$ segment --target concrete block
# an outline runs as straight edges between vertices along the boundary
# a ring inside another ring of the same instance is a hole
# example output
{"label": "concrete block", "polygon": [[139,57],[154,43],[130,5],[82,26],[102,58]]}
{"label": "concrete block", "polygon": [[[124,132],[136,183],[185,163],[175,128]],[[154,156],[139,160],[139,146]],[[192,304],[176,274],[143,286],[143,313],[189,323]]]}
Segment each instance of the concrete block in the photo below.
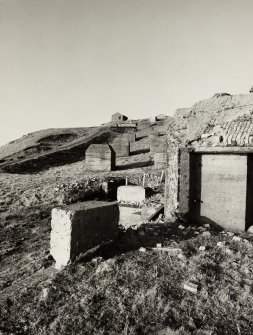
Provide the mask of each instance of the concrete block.
{"label": "concrete block", "polygon": [[141,213],[141,209],[139,208],[131,207],[119,206],[120,214],[120,218],[119,223],[124,226],[127,227],[129,227],[133,225],[140,225],[142,222]]}
{"label": "concrete block", "polygon": [[115,154],[111,147],[109,145],[105,144],[91,144],[86,151],[86,155],[85,164],[87,168],[88,169],[92,171],[110,171],[114,168],[115,164]]}
{"label": "concrete block", "polygon": [[120,186],[119,188],[118,186],[117,197],[118,201],[129,202],[141,202],[145,200],[146,194],[145,188],[144,188],[140,186]]}
{"label": "concrete block", "polygon": [[52,209],[50,252],[56,262],[56,269],[65,266],[73,261],[81,254],[101,244],[101,243],[115,239],[118,233],[119,211],[117,202],[88,201],[86,202],[73,204],[62,208],[56,208]]}

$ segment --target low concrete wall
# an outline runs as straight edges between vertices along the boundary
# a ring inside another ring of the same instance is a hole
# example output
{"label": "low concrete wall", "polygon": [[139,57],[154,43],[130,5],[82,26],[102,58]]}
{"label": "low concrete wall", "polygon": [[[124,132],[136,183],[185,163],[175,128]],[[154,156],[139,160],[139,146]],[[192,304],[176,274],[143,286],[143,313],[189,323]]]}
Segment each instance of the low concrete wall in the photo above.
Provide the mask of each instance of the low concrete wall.
{"label": "low concrete wall", "polygon": [[59,268],[68,264],[76,259],[81,254],[99,245],[103,242],[112,240],[116,237],[118,232],[119,212],[119,208],[117,202],[105,202],[91,201],[89,202],[78,203],[60,208],[54,208],[52,211],[50,252],[56,262],[56,268]]}
{"label": "low concrete wall", "polygon": [[145,188],[144,188],[140,186],[120,186],[119,188],[118,186],[117,197],[118,201],[129,202],[141,202],[145,200],[146,194]]}

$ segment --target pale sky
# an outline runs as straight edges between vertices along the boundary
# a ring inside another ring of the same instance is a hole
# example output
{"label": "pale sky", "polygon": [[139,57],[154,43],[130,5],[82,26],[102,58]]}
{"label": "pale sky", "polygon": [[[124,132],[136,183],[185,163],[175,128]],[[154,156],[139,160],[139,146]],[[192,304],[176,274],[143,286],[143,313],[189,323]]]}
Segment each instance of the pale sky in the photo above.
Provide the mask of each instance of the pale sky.
{"label": "pale sky", "polygon": [[172,115],[177,107],[189,107],[198,100],[210,97],[216,92],[247,93],[253,84],[253,0],[1,0],[0,8],[0,145],[33,131],[46,128],[65,127],[81,127],[97,125],[109,121],[112,113],[119,111],[134,119],[147,117],[161,113]]}

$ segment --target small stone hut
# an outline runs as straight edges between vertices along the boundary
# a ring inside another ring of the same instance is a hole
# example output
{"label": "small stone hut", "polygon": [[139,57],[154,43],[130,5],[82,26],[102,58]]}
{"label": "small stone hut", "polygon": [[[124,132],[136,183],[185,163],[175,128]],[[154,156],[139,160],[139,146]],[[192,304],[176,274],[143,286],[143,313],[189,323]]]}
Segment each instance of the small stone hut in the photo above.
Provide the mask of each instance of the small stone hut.
{"label": "small stone hut", "polygon": [[128,117],[118,112],[117,112],[113,114],[112,117],[112,121],[119,122],[125,121],[128,120]]}

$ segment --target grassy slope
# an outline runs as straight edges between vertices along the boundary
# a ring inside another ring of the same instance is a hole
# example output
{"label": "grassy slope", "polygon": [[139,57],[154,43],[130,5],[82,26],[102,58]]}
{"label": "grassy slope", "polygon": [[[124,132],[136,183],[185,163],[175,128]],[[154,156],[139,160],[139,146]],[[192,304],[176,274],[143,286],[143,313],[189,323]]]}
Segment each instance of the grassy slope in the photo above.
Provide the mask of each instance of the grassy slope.
{"label": "grassy slope", "polygon": [[[95,262],[87,259],[67,268],[42,282],[35,282],[12,295],[2,303],[0,327],[8,333],[21,334],[106,334],[110,335],[127,334],[172,334],[171,329],[178,330],[178,334],[250,334],[252,329],[252,313],[253,303],[252,292],[253,282],[252,243],[243,242],[233,242],[231,238],[214,232],[212,236],[201,235],[194,238],[190,230],[186,236],[178,228],[163,230],[162,236],[166,244],[183,248],[183,256],[161,254],[155,251],[148,251],[144,254],[137,251],[127,251],[127,247],[134,249],[141,245],[152,245],[151,238],[141,237],[134,231],[123,232],[113,245],[104,247],[101,251],[106,260]],[[199,292],[195,295],[184,290],[183,286],[187,279],[199,283]],[[216,247],[217,241],[226,241],[227,250]],[[198,251],[199,245],[206,245],[206,251]]]}
{"label": "grassy slope", "polygon": [[[1,175],[2,200],[6,193],[6,207],[0,218],[1,231],[0,246],[1,285],[0,300],[0,329],[3,334],[76,334],[166,334],[174,334],[171,329],[178,330],[178,334],[250,334],[253,326],[252,310],[253,306],[253,248],[251,243],[243,242],[233,242],[231,237],[214,232],[211,237],[202,235],[203,228],[198,230],[200,235],[196,237],[193,230],[182,231],[176,227],[172,229],[166,225],[154,225],[145,226],[138,231],[132,230],[120,233],[119,237],[112,245],[104,247],[96,253],[61,271],[53,274],[49,271],[53,261],[48,254],[50,226],[50,213],[55,187],[72,184],[83,179],[83,170],[80,162],[63,168],[54,168],[43,173],[32,175]],[[184,257],[180,258],[175,255],[158,254],[154,251],[138,252],[140,246],[153,246],[158,242],[182,248]],[[197,295],[184,291],[183,285],[188,279],[199,283],[199,291]],[[216,246],[218,241],[226,241],[227,250]],[[104,259],[100,264],[90,259],[102,255]],[[206,251],[202,252],[198,250],[200,245],[206,245]],[[25,279],[25,284],[19,287],[19,281]],[[145,235],[140,234],[140,230],[145,231]],[[40,272],[45,268],[45,274]]]}

